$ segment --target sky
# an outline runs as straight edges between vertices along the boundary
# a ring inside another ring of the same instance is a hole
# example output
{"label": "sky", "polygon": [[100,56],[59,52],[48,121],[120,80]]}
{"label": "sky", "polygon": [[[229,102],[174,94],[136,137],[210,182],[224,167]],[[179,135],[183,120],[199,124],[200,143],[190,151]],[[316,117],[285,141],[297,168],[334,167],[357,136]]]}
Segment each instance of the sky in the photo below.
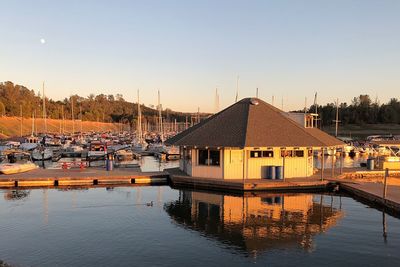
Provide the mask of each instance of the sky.
{"label": "sky", "polygon": [[306,100],[310,106],[317,91],[319,104],[332,103],[337,98],[342,102],[350,103],[352,98],[361,94],[369,94],[371,98],[386,102],[392,97],[400,98],[400,0],[358,0],[312,1],[302,0],[284,1],[187,0],[177,1],[172,0],[114,1],[89,0],[41,1],[0,0],[0,81],[11,81],[37,91],[45,80],[47,96],[54,99],[62,99],[72,94],[87,96],[91,94],[122,94],[127,101],[137,101],[137,90],[140,89],[140,102],[148,105],[157,103],[157,90],[160,89],[162,106],[181,111],[215,111],[215,91],[217,87],[220,97],[220,109],[234,103],[238,76],[239,80],[239,98],[255,96],[257,87],[261,99],[271,103],[273,95],[276,106],[285,110],[303,109]]}

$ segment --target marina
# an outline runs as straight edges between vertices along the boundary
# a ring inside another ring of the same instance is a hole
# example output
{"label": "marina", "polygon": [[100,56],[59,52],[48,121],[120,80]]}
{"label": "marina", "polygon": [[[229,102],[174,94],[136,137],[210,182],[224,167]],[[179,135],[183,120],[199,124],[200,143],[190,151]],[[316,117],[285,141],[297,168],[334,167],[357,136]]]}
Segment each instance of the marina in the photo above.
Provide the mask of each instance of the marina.
{"label": "marina", "polygon": [[321,1],[121,1],[20,1],[1,2],[0,83],[0,267],[138,266],[151,267],[343,266],[399,267],[400,261],[400,103],[398,71],[400,39],[400,3],[391,0],[371,1],[337,1],[333,3]]}
{"label": "marina", "polygon": [[[230,266],[264,266],[268,264],[288,264],[294,261],[301,265],[317,265],[336,266],[342,264],[360,265],[378,265],[383,262],[388,266],[394,266],[400,260],[396,249],[400,244],[399,219],[382,211],[376,210],[345,195],[325,193],[257,193],[248,195],[220,193],[197,190],[171,189],[167,186],[107,188],[43,189],[12,191],[0,188],[0,238],[10,242],[0,242],[0,254],[7,263],[19,266],[68,266],[109,265],[129,266],[134,261],[156,266],[160,256],[166,266],[184,265],[193,259],[208,254],[202,261],[193,261],[192,266],[221,266],[228,260]],[[154,257],[154,251],[158,251],[158,256]],[[367,258],[372,252],[373,258]],[[152,250],[146,250],[151,245]]]}

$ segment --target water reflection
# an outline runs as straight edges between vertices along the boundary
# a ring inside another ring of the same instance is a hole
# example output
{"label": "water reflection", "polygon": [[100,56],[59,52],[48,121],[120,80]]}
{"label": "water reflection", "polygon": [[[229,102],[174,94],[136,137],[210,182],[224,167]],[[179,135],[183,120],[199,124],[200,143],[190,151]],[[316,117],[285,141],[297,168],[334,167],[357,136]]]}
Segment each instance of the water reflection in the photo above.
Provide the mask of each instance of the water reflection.
{"label": "water reflection", "polygon": [[[339,157],[341,156],[332,155],[334,156],[329,156],[325,155],[324,158],[324,164],[325,168],[331,168],[333,161],[333,165],[337,168],[340,168],[341,165],[344,168],[359,168],[361,163],[366,163],[367,159],[368,159],[368,155],[358,155],[358,154],[352,157],[350,156]],[[318,157],[314,157],[314,167],[320,169],[322,164],[321,165],[322,157],[320,156]]]}
{"label": "water reflection", "polygon": [[323,232],[336,224],[343,214],[339,207],[335,207],[333,201],[329,206],[323,202],[324,195],[319,196],[307,194],[274,194],[260,193],[249,196],[232,196],[206,192],[180,191],[178,200],[165,204],[164,209],[177,224],[200,232],[208,237],[214,238],[227,245],[254,256],[258,253],[266,250],[296,246],[300,247],[307,251],[313,251],[313,236]]}
{"label": "water reflection", "polygon": [[4,199],[10,201],[12,201],[24,199],[28,197],[30,193],[30,190],[9,190],[4,193]]}

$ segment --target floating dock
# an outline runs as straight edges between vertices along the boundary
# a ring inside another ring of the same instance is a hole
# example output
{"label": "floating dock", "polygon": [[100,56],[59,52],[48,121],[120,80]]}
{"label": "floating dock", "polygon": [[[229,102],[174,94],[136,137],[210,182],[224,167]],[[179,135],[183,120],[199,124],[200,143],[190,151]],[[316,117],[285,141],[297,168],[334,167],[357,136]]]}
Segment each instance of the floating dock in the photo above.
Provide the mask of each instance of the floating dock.
{"label": "floating dock", "polygon": [[102,168],[90,168],[85,170],[77,169],[70,169],[64,170],[56,169],[38,169],[30,172],[11,175],[0,175],[0,188],[19,187],[33,187],[56,186],[78,186],[101,185],[118,185],[141,184],[167,184],[168,180],[168,174],[163,172],[142,172],[137,168],[133,170],[128,168],[113,170],[115,171],[107,171]]}
{"label": "floating dock", "polygon": [[190,177],[177,168],[174,168],[165,170],[169,174],[171,185],[176,186],[203,189],[207,190],[228,191],[250,192],[253,191],[295,191],[324,190],[330,185],[329,181],[321,181],[316,174],[316,176],[304,178],[292,178],[284,180],[254,179],[216,179],[210,178]]}

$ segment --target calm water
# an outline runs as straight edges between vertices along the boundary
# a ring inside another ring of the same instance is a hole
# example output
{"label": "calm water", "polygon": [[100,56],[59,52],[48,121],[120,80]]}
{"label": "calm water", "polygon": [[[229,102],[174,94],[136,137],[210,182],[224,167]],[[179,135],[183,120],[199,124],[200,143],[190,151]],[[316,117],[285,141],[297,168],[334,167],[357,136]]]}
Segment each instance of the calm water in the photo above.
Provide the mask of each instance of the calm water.
{"label": "calm water", "polygon": [[[400,220],[364,205],[348,197],[313,194],[263,194],[248,196],[234,196],[215,193],[171,189],[167,186],[155,187],[131,187],[97,188],[63,191],[56,189],[41,189],[18,191],[0,190],[0,259],[18,266],[264,266],[322,266],[400,266]],[[382,236],[385,228],[388,237]]]}

